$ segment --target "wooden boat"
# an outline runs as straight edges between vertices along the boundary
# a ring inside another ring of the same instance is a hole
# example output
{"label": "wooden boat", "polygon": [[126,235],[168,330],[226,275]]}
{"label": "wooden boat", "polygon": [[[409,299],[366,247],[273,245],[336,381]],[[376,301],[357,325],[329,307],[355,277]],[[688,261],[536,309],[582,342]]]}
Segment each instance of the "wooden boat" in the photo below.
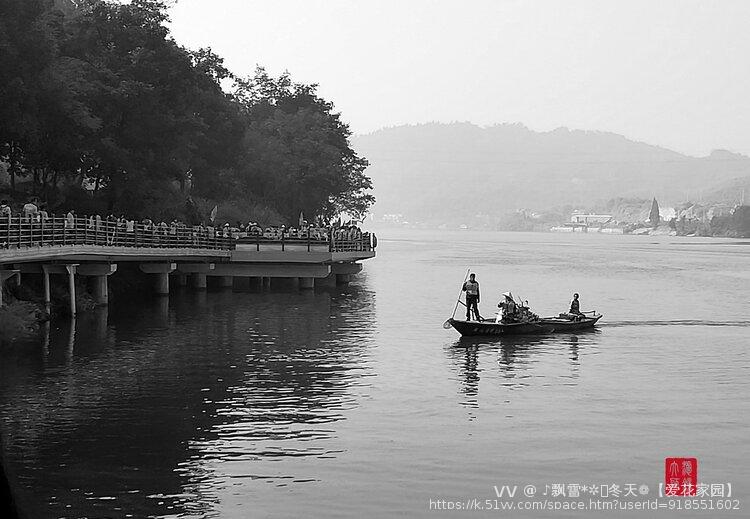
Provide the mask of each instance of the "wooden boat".
{"label": "wooden boat", "polygon": [[493,320],[483,321],[466,321],[450,318],[445,323],[445,328],[452,327],[463,336],[495,336],[564,333],[593,328],[602,316],[601,314],[595,314],[591,316],[585,316],[577,320],[573,320],[563,317],[547,317],[532,321],[511,323],[498,323]]}

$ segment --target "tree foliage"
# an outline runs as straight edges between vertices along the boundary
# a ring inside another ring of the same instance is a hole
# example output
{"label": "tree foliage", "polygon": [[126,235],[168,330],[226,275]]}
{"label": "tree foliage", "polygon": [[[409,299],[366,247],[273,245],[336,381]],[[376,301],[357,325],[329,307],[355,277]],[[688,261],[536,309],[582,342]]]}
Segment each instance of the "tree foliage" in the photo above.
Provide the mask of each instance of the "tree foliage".
{"label": "tree foliage", "polygon": [[340,114],[334,112],[333,105],[318,96],[315,85],[294,84],[287,73],[275,79],[271,77],[260,67],[252,78],[237,81],[233,97],[241,105],[246,124],[241,147],[241,165],[238,170],[237,181],[244,192],[265,201],[275,200],[290,211],[289,216],[293,217],[301,211],[308,215],[319,215],[330,218],[342,211],[359,217],[375,199],[367,191],[372,187],[370,179],[363,173],[368,164],[366,160],[356,155],[349,145],[350,129],[340,120]]}
{"label": "tree foliage", "polygon": [[95,203],[105,211],[152,214],[155,205],[182,206],[187,196],[262,204],[292,220],[300,213],[332,217],[341,211],[360,216],[372,203],[371,182],[364,172],[368,163],[349,146],[350,131],[331,103],[318,96],[315,85],[295,84],[287,73],[274,79],[260,67],[252,78],[237,79],[211,49],[186,50],[169,37],[166,4],[156,0],[134,0],[127,4],[100,0],[0,0],[0,66],[5,73],[0,85],[0,156],[7,164],[13,191],[21,180],[32,193],[73,206],[83,183],[90,188]]}

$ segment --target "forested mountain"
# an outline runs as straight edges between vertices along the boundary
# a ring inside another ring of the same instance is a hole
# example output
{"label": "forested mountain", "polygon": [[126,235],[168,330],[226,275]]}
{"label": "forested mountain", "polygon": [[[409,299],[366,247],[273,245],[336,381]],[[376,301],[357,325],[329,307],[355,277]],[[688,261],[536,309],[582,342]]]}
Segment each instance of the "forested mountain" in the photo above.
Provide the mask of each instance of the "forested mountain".
{"label": "forested mountain", "polygon": [[467,123],[438,124],[431,123],[388,128],[353,138],[353,146],[360,153],[367,156],[378,202],[374,209],[377,214],[401,213],[410,219],[448,221],[477,214],[501,215],[519,209],[541,210],[568,205],[590,207],[612,198],[625,197],[658,198],[661,203],[668,204],[699,196],[717,183],[750,174],[750,158],[724,151],[716,151],[706,158],[695,158],[659,147],[633,141],[612,133],[572,130],[561,128],[548,132],[535,132],[519,124],[482,127]]}

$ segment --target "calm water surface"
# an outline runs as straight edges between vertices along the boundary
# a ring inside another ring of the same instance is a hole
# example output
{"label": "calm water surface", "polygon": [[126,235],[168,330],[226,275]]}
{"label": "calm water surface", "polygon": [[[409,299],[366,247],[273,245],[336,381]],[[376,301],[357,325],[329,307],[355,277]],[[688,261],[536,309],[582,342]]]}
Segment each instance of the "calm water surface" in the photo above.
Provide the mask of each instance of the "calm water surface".
{"label": "calm water surface", "polygon": [[[494,499],[493,485],[537,485],[540,494],[548,484],[646,484],[656,493],[666,456],[696,456],[701,482],[730,482],[744,509],[733,516],[747,516],[750,505],[750,243],[685,238],[495,233],[390,232],[382,232],[378,256],[347,289],[309,293],[180,293],[161,300],[114,304],[111,310],[81,317],[73,324],[57,320],[38,338],[0,351],[0,429],[14,488],[32,517],[351,517],[430,516],[429,499]],[[501,292],[512,289],[542,315],[565,311],[572,292],[581,292],[582,306],[606,314],[598,332],[493,341],[460,339],[453,330],[443,330],[468,265],[481,281],[483,314],[491,315]],[[685,516],[662,513],[588,513],[589,517]],[[580,514],[528,512],[525,517],[575,517]],[[725,517],[733,514],[711,512],[690,517]]]}

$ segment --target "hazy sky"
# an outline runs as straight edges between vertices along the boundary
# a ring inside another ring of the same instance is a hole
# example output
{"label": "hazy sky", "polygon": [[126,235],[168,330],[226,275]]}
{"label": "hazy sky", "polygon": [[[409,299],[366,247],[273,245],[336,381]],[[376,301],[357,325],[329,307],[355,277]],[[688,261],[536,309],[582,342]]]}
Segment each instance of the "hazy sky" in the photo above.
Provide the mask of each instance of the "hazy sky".
{"label": "hazy sky", "polygon": [[483,125],[518,121],[538,131],[564,127],[611,131],[694,155],[703,155],[718,147],[750,154],[750,0],[617,0],[477,1],[431,0],[180,0],[171,10],[173,35],[178,42],[191,48],[210,46],[225,59],[229,68],[240,75],[251,74],[258,63],[275,75],[287,69],[296,81],[320,84],[320,94],[333,102],[356,133],[366,133],[385,126],[434,121],[469,121]]}

